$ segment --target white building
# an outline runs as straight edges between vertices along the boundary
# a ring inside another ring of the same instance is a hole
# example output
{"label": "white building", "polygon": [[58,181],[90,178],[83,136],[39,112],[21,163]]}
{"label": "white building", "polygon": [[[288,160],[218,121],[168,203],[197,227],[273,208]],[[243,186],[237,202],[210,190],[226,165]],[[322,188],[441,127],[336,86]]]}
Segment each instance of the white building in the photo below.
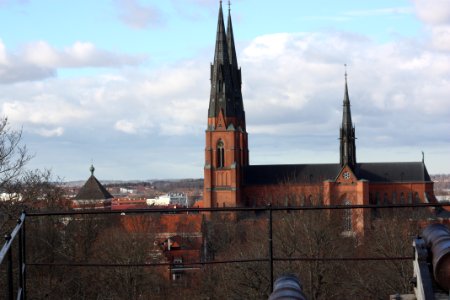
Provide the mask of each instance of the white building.
{"label": "white building", "polygon": [[188,205],[188,198],[186,194],[182,193],[167,193],[169,194],[162,195],[155,198],[146,199],[147,205],[164,206],[174,205],[187,207]]}

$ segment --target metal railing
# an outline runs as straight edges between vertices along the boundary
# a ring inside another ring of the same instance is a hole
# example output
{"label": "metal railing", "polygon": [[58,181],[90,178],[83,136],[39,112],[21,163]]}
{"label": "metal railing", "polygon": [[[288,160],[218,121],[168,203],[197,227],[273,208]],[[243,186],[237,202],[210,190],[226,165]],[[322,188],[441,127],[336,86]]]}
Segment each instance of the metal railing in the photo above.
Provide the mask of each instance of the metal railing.
{"label": "metal railing", "polygon": [[[132,209],[121,211],[114,211],[84,210],[22,213],[19,218],[16,225],[11,234],[5,237],[6,241],[0,252],[0,266],[6,260],[7,295],[9,299],[14,299],[15,294],[17,299],[26,299],[26,276],[27,266],[81,267],[148,267],[167,266],[171,267],[176,264],[172,262],[162,263],[109,264],[103,263],[39,263],[26,261],[26,243],[25,222],[26,218],[36,218],[56,216],[97,215],[126,215],[156,213],[162,214],[167,213],[200,213],[223,212],[227,213],[234,212],[253,212],[258,213],[267,212],[268,226],[267,247],[269,256],[249,259],[216,260],[192,262],[182,262],[186,266],[198,266],[216,264],[225,264],[259,262],[268,262],[270,281],[270,291],[273,292],[274,264],[275,261],[283,262],[296,261],[364,261],[413,260],[414,256],[384,257],[275,257],[273,253],[273,211],[306,211],[329,210],[368,209],[411,208],[437,208],[449,206],[450,204],[446,203],[421,203],[419,204],[397,204],[375,205],[340,205],[318,206],[293,206],[285,207],[268,205],[264,207],[256,207],[252,208],[240,207],[206,208],[174,208],[152,209]],[[14,291],[14,273],[13,275],[14,263],[18,266],[18,274],[17,291]],[[16,260],[13,259],[13,242],[17,239],[18,243]]]}
{"label": "metal railing", "polygon": [[[7,299],[14,299],[15,290],[14,289],[14,263],[16,263],[18,268],[17,274],[18,280],[17,286],[16,299],[26,299],[26,271],[27,267],[26,260],[26,245],[25,224],[26,214],[24,211],[17,220],[17,224],[10,234],[5,235],[5,239],[6,241],[0,252],[0,266],[5,261],[6,263]],[[15,261],[13,258],[13,244],[17,238],[18,243],[17,250],[17,255]]]}

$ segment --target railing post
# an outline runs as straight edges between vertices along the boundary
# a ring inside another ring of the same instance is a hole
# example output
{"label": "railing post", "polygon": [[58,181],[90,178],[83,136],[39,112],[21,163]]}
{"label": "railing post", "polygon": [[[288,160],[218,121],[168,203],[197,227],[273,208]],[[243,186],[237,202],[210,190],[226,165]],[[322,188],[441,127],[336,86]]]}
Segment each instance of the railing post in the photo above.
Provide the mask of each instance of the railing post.
{"label": "railing post", "polygon": [[273,244],[272,225],[272,219],[273,221],[272,214],[272,207],[270,203],[267,205],[268,209],[269,216],[268,225],[268,232],[269,260],[270,283],[270,291],[272,294],[273,290],[273,283],[274,285],[273,278]]}
{"label": "railing post", "polygon": [[18,260],[19,266],[18,270],[19,282],[19,295],[16,297],[21,300],[26,299],[25,272],[26,272],[25,251],[25,224],[26,214],[24,210],[17,222],[18,226],[20,226],[20,229],[18,233]]}
{"label": "railing post", "polygon": [[24,300],[27,298],[26,295],[26,273],[27,269],[26,260],[26,228],[25,230],[26,221],[25,223],[26,217],[26,211],[23,211],[24,219],[23,217],[22,232],[22,258],[23,268],[21,265],[21,271],[23,272],[22,276],[23,282],[23,294],[22,292],[23,298]]}
{"label": "railing post", "polygon": [[[7,273],[8,291],[8,299],[12,300],[14,299],[13,294],[13,270],[12,253],[11,249],[12,248],[8,249],[7,258]],[[10,243],[9,242],[11,239],[11,235],[7,234],[5,236],[6,243]]]}
{"label": "railing post", "polygon": [[[23,268],[23,239],[22,241],[23,236],[22,227],[21,227],[18,233],[18,264],[19,268],[18,269],[18,284],[20,296],[20,299],[23,299],[23,272],[22,274]],[[16,223],[20,226],[22,222],[20,217]]]}

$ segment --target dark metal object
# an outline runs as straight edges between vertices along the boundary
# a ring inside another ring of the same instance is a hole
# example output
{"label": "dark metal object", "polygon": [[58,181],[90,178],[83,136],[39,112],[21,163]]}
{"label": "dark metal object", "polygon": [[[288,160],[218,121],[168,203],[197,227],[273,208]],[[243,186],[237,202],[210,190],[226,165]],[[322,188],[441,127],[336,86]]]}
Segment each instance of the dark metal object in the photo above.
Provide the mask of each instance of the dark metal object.
{"label": "dark metal object", "polygon": [[274,285],[274,289],[272,293],[269,298],[269,300],[281,300],[285,299],[296,300],[307,300],[302,290],[302,286],[298,278],[294,275],[282,275],[275,281]]}
{"label": "dark metal object", "polygon": [[423,230],[422,235],[427,247],[431,250],[432,263],[433,275],[436,282],[446,291],[450,291],[450,231],[445,225],[439,224],[433,224],[428,226]]}
{"label": "dark metal object", "polygon": [[[241,211],[256,212],[256,211],[261,212],[268,210],[268,207],[256,207],[252,208],[248,207],[225,207],[221,208],[165,208],[161,209],[157,208],[143,209],[130,209],[125,211],[117,210],[106,210],[102,211],[98,210],[61,211],[56,211],[27,213],[27,217],[42,216],[52,216],[75,215],[93,215],[114,214],[119,215],[123,213],[130,214],[157,213],[173,213],[196,212],[237,212]],[[375,208],[379,209],[416,207],[414,208],[429,207],[449,207],[450,203],[413,203],[409,204],[388,204],[350,205],[338,205],[316,206],[311,205],[307,206],[279,206],[271,207],[271,211],[296,211],[315,210],[358,209]]]}
{"label": "dark metal object", "polygon": [[268,243],[269,241],[269,266],[270,272],[269,270],[270,276],[270,284],[271,282],[270,291],[272,292],[274,287],[273,284],[273,232],[272,228],[273,220],[271,205],[272,204],[268,204],[269,220],[269,228],[268,232],[269,236]]}
{"label": "dark metal object", "polygon": [[[272,261],[390,261],[409,260],[413,260],[415,257],[407,256],[403,256],[401,257],[339,257],[335,258],[331,257],[324,258],[318,257],[300,257],[280,258],[274,257]],[[43,267],[47,266],[58,267],[145,267],[168,266],[172,265],[174,263],[148,263],[128,264],[94,263],[34,263],[27,263],[27,266]],[[256,258],[254,259],[221,260],[197,262],[184,262],[183,265],[187,266],[206,265],[223,264],[242,263],[267,262],[268,258]]]}
{"label": "dark metal object", "polygon": [[5,235],[5,243],[0,252],[0,264],[6,259],[6,277],[8,289],[7,292],[7,299],[14,299],[14,295],[13,264],[14,264],[12,252],[12,245],[17,236],[18,244],[18,252],[17,254],[19,271],[18,277],[19,279],[18,284],[18,288],[16,298],[21,300],[26,299],[26,260],[25,237],[24,224],[26,216],[26,212],[23,212],[17,222],[17,224],[10,235]]}
{"label": "dark metal object", "polygon": [[414,288],[417,299],[422,300],[434,300],[434,294],[430,271],[428,261],[428,253],[425,242],[422,238],[419,237],[414,240],[413,244],[415,256],[413,263],[414,269],[414,278],[410,281],[414,286]]}

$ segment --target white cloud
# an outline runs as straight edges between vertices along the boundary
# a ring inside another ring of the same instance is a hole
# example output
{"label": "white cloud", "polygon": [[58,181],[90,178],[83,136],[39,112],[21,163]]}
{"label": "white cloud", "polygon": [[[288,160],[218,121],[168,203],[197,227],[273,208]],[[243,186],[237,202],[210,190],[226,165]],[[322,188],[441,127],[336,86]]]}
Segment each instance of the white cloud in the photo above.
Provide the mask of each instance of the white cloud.
{"label": "white cloud", "polygon": [[389,7],[391,8],[386,8],[367,10],[357,10],[345,12],[344,15],[348,16],[357,17],[375,16],[394,15],[406,14],[410,14],[414,11],[409,7]]}
{"label": "white cloud", "polygon": [[427,29],[430,33],[429,39],[432,47],[437,50],[442,51],[450,52],[450,0],[435,0],[431,1],[427,0],[412,0],[415,5],[415,10],[417,15],[425,24]]}
{"label": "white cloud", "polygon": [[119,12],[119,16],[122,21],[127,25],[135,29],[143,29],[149,27],[159,26],[164,23],[164,19],[161,11],[155,6],[150,5],[146,4],[142,4],[137,0],[115,0],[114,2],[116,5]]}
{"label": "white cloud", "polygon": [[131,134],[135,134],[137,130],[136,125],[132,122],[125,120],[119,120],[115,123],[114,127],[116,130],[121,131],[125,133]]}
{"label": "white cloud", "polygon": [[432,25],[437,25],[450,24],[450,0],[412,0],[414,3],[416,12],[419,18],[426,23]]}
{"label": "white cloud", "polygon": [[8,63],[8,60],[6,50],[6,48],[2,40],[0,38],[0,64],[5,65],[9,64]]}
{"label": "white cloud", "polygon": [[16,52],[8,51],[4,43],[0,39],[0,83],[5,83],[38,80],[56,76],[57,69],[64,68],[83,68],[92,67],[119,68],[125,66],[134,66],[140,64],[145,60],[145,56],[141,55],[134,55],[120,54],[96,48],[94,44],[87,42],[83,42],[77,41],[72,45],[61,50],[53,47],[45,41],[38,41],[27,44],[23,48]]}
{"label": "white cloud", "polygon": [[62,127],[58,127],[50,129],[46,128],[35,128],[33,131],[39,135],[45,137],[58,137],[63,135],[64,133],[64,128]]}
{"label": "white cloud", "polygon": [[431,28],[432,40],[433,45],[436,49],[450,52],[450,26],[436,26]]}
{"label": "white cloud", "polygon": [[134,56],[130,55],[118,54],[103,50],[97,49],[94,44],[87,42],[83,42],[77,41],[72,45],[61,50],[56,49],[52,47],[45,41],[39,41],[26,45],[23,51],[23,57],[29,64],[49,68],[69,68],[92,67],[120,67],[126,65],[136,65],[142,62],[145,57],[138,55]]}
{"label": "white cloud", "polygon": [[36,94],[30,99],[24,99],[8,101],[2,101],[1,114],[7,116],[12,122],[20,124],[58,125],[63,124],[68,124],[77,120],[86,119],[92,112],[71,103],[65,99],[66,95],[53,95],[43,93],[45,94]]}

